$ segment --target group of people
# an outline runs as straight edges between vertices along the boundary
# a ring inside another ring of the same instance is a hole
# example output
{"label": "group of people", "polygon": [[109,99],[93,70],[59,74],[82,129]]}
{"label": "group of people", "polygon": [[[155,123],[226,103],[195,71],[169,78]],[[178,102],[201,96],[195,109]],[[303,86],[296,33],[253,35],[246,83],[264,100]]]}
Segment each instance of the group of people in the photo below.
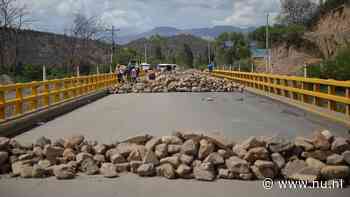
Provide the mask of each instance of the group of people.
{"label": "group of people", "polygon": [[137,66],[128,65],[127,67],[123,65],[118,65],[116,68],[116,73],[118,82],[121,83],[126,82],[124,81],[135,83],[140,76],[140,68]]}

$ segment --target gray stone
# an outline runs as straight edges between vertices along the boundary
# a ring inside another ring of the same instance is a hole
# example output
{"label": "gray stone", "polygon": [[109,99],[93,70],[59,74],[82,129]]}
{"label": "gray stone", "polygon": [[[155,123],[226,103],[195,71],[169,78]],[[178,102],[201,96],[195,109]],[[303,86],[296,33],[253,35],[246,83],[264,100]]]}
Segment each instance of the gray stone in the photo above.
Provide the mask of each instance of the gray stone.
{"label": "gray stone", "polygon": [[219,134],[211,133],[209,134],[202,135],[204,136],[202,137],[208,140],[208,141],[213,143],[217,146],[222,149],[228,149],[232,148],[234,144],[233,142],[229,140],[225,137]]}
{"label": "gray stone", "polygon": [[117,153],[115,154],[114,154],[111,156],[110,161],[114,164],[122,163],[126,162],[126,159],[123,157],[124,156],[118,153]]}
{"label": "gray stone", "polygon": [[204,162],[211,163],[215,166],[225,164],[225,160],[224,159],[219,153],[215,152],[210,154],[209,154],[205,160],[204,161]]}
{"label": "gray stone", "polygon": [[192,161],[193,163],[194,157],[193,156],[184,154],[181,154],[180,157],[180,161],[184,164],[191,165]]}
{"label": "gray stone", "polygon": [[209,154],[215,151],[215,145],[213,143],[208,141],[209,140],[203,139],[200,141],[200,145],[198,153],[198,157],[199,159],[203,159],[207,157]]}
{"label": "gray stone", "polygon": [[344,157],[342,155],[334,154],[328,157],[327,158],[327,164],[330,165],[340,165],[344,163]]}
{"label": "gray stone", "polygon": [[176,171],[176,173],[177,173],[179,177],[184,178],[182,177],[187,177],[187,175],[191,173],[192,169],[192,168],[185,164],[180,164]]}
{"label": "gray stone", "polygon": [[32,178],[33,167],[28,165],[24,165],[20,170],[20,176],[23,178]]}
{"label": "gray stone", "polygon": [[195,131],[181,130],[183,131],[178,131],[174,132],[177,133],[174,135],[179,136],[183,139],[187,140],[191,139],[196,141],[200,141],[202,139],[203,135],[204,134]]}
{"label": "gray stone", "polygon": [[320,169],[312,167],[305,167],[296,173],[292,174],[289,178],[293,180],[296,180],[305,181],[309,183],[312,183],[320,178]]}
{"label": "gray stone", "polygon": [[33,152],[34,156],[36,156],[42,158],[44,157],[44,152],[42,148],[37,146],[33,148]]}
{"label": "gray stone", "polygon": [[217,178],[226,179],[231,179],[238,178],[239,176],[239,174],[236,174],[227,169],[224,169],[222,168],[218,170],[218,174]]}
{"label": "gray stone", "polygon": [[9,142],[10,144],[10,139],[5,137],[0,137],[0,150],[7,150],[8,148]]}
{"label": "gray stone", "polygon": [[151,150],[154,151],[155,146],[161,143],[161,138],[155,137],[153,138],[148,141],[147,142],[145,146],[147,150]]}
{"label": "gray stone", "polygon": [[344,160],[349,166],[350,164],[350,151],[344,151],[346,152],[342,152],[344,153],[342,154],[344,158]]}
{"label": "gray stone", "polygon": [[175,145],[172,144],[168,145],[168,153],[171,154],[179,153],[181,151],[182,145]]}
{"label": "gray stone", "polygon": [[52,162],[53,163],[55,163],[58,157],[62,157],[64,150],[63,148],[49,145],[44,148],[44,153],[46,157],[46,159]]}
{"label": "gray stone", "polygon": [[325,130],[320,133],[329,141],[333,141],[331,140],[335,137],[334,136],[329,130]]}
{"label": "gray stone", "polygon": [[32,177],[35,178],[44,178],[48,176],[48,172],[47,169],[42,167],[41,165],[36,164],[33,166],[32,173]]}
{"label": "gray stone", "polygon": [[350,151],[350,145],[347,140],[346,138],[340,137],[336,137],[333,142],[331,148],[332,151],[336,153],[341,154],[346,151]]}
{"label": "gray stone", "polygon": [[304,152],[302,153],[302,157],[307,158],[311,157],[317,159],[321,161],[326,161],[328,156],[332,155],[333,153],[330,151],[315,150],[315,151],[308,152]]}
{"label": "gray stone", "polygon": [[236,145],[232,148],[233,153],[241,158],[244,158],[247,153],[247,151],[239,145],[238,144]]}
{"label": "gray stone", "polygon": [[158,158],[163,158],[167,156],[168,154],[168,145],[166,144],[160,144],[156,146],[155,149],[155,154],[156,154]]}
{"label": "gray stone", "polygon": [[38,165],[45,169],[49,168],[51,166],[51,162],[48,160],[40,160],[38,163]]}
{"label": "gray stone", "polygon": [[65,140],[64,147],[67,148],[74,148],[78,146],[84,141],[85,137],[82,135],[74,135],[66,139]]}
{"label": "gray stone", "polygon": [[307,151],[311,151],[315,149],[314,145],[313,145],[311,140],[301,137],[297,137],[295,140],[295,146],[303,148],[303,150]]}
{"label": "gray stone", "polygon": [[0,166],[4,164],[8,161],[9,156],[8,152],[0,151]]}
{"label": "gray stone", "polygon": [[248,161],[249,162],[255,162],[257,160],[269,160],[269,153],[267,149],[262,147],[257,147],[259,148],[254,148],[250,149],[246,155],[245,154],[244,159]]}
{"label": "gray stone", "polygon": [[144,144],[151,139],[152,139],[152,136],[151,136],[147,134],[141,134],[143,135],[139,135],[132,137],[131,137],[123,141],[123,143],[127,143],[140,144]]}
{"label": "gray stone", "polygon": [[306,159],[306,162],[309,167],[312,167],[320,170],[327,165],[321,161],[311,157],[310,157]]}
{"label": "gray stone", "polygon": [[308,166],[306,162],[302,160],[294,160],[289,162],[288,162],[284,168],[282,170],[282,175],[286,178],[290,178],[295,174],[299,173],[300,171]]}
{"label": "gray stone", "polygon": [[250,170],[249,165],[247,161],[239,158],[239,157],[234,156],[232,157],[231,157],[225,161],[226,167],[232,172],[240,174],[245,174],[250,173]]}
{"label": "gray stone", "polygon": [[133,173],[137,173],[137,169],[144,163],[141,161],[131,161],[130,164],[130,171]]}
{"label": "gray stone", "polygon": [[202,163],[201,165],[194,167],[193,172],[194,173],[194,177],[198,180],[207,181],[213,181],[215,178],[216,177],[213,165],[209,163]]}
{"label": "gray stone", "polygon": [[252,137],[251,137],[244,141],[240,144],[241,148],[246,149],[244,150],[248,150],[254,148],[261,147],[265,147],[266,143],[258,139],[258,138],[254,136]]}
{"label": "gray stone", "polygon": [[19,156],[18,159],[18,160],[22,161],[20,160],[30,160],[34,158],[34,155],[31,151],[30,153],[24,154]]}
{"label": "gray stone", "polygon": [[174,168],[171,164],[166,163],[164,164],[163,164],[156,168],[157,174],[159,176],[160,176],[164,177],[168,179],[172,179],[176,178],[176,176]]}
{"label": "gray stone", "polygon": [[78,164],[79,162],[79,164],[86,159],[88,159],[88,158],[92,159],[93,157],[91,154],[87,153],[80,153],[76,155],[76,160]]}
{"label": "gray stone", "polygon": [[325,167],[321,169],[321,173],[322,177],[329,180],[334,179],[341,179],[345,180],[349,177],[350,173],[350,168],[347,166],[325,166]]}
{"label": "gray stone", "polygon": [[89,175],[94,175],[99,173],[99,168],[95,161],[93,159],[89,158],[84,160],[83,160],[80,165],[80,170],[86,174]]}
{"label": "gray stone", "polygon": [[271,152],[276,153],[288,152],[292,150],[294,146],[289,140],[283,138],[277,137],[272,137],[267,143],[268,148]]}
{"label": "gray stone", "polygon": [[63,157],[65,161],[71,161],[75,160],[76,154],[75,156],[75,151],[73,149],[69,148],[65,149],[63,153]]}
{"label": "gray stone", "polygon": [[95,154],[105,154],[107,150],[107,146],[103,144],[99,144],[95,146],[94,147],[93,149]]}
{"label": "gray stone", "polygon": [[283,156],[279,153],[273,153],[272,155],[271,153],[271,158],[272,160],[280,170],[281,169],[285,166],[285,160]]}
{"label": "gray stone", "polygon": [[241,173],[243,174],[239,174],[239,178],[243,180],[252,180],[254,176],[252,173]]}
{"label": "gray stone", "polygon": [[143,157],[142,159],[142,152],[141,154],[140,150],[136,149],[137,150],[132,151],[129,155],[127,159],[129,161],[142,161]]}
{"label": "gray stone", "polygon": [[178,138],[180,137],[174,136],[163,136],[161,139],[162,143],[169,144],[176,144],[181,145],[183,143],[182,139]]}
{"label": "gray stone", "polygon": [[12,172],[14,176],[19,176],[21,174],[22,168],[24,168],[28,166],[30,166],[31,163],[27,161],[18,161],[16,162],[11,164]]}
{"label": "gray stone", "polygon": [[176,168],[180,165],[180,161],[178,156],[170,156],[172,157],[167,157],[160,160],[160,164],[163,164],[168,163],[172,165]]}
{"label": "gray stone", "polygon": [[197,155],[198,151],[198,143],[195,141],[191,139],[186,141],[185,141],[183,145],[182,146],[181,152],[188,155],[193,155],[193,156]]}
{"label": "gray stone", "polygon": [[123,173],[124,172],[128,172],[130,169],[130,165],[131,167],[130,163],[121,163],[119,164],[115,164],[117,172]]}
{"label": "gray stone", "polygon": [[327,138],[319,132],[318,132],[314,133],[314,134],[312,142],[317,149],[324,150],[329,150],[330,146],[330,144]]}
{"label": "gray stone", "polygon": [[118,177],[118,172],[117,174],[116,166],[114,164],[110,163],[104,163],[101,165],[100,172],[104,177],[109,178],[114,178]]}
{"label": "gray stone", "polygon": [[71,179],[75,178],[75,173],[73,169],[72,170],[72,166],[64,164],[56,166],[54,166],[53,171],[54,174],[57,179]]}
{"label": "gray stone", "polygon": [[149,150],[148,150],[146,154],[144,160],[143,158],[143,162],[144,164],[148,164],[150,163],[154,165],[155,166],[159,164],[159,160],[153,151]]}
{"label": "gray stone", "polygon": [[93,160],[96,162],[98,163],[96,164],[100,164],[99,165],[105,162],[106,160],[104,155],[100,154],[97,154],[93,156]]}
{"label": "gray stone", "polygon": [[34,145],[43,148],[47,145],[50,145],[51,144],[51,140],[43,136],[44,137],[41,137],[36,140]]}
{"label": "gray stone", "polygon": [[267,161],[257,160],[251,168],[251,169],[257,178],[263,180],[267,178],[271,178],[271,179],[275,178],[276,174],[275,167],[274,163],[270,161]]}
{"label": "gray stone", "polygon": [[155,173],[155,168],[153,164],[151,163],[145,163],[147,164],[142,164],[137,170],[138,175],[143,176],[154,176],[156,172]]}

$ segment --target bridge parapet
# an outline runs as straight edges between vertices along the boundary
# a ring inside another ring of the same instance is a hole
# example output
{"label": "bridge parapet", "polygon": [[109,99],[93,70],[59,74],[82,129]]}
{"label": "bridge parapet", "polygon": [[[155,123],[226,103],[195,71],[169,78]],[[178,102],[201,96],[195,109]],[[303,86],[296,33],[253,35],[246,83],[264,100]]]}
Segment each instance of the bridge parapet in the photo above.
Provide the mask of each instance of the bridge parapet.
{"label": "bridge parapet", "polygon": [[9,120],[21,117],[25,115],[57,105],[100,90],[106,88],[113,86],[117,82],[116,79],[115,74],[100,74],[98,75],[93,75],[60,79],[26,83],[20,83],[0,86],[0,123]]}
{"label": "bridge parapet", "polygon": [[321,79],[290,76],[276,75],[260,73],[253,73],[222,70],[215,70],[213,74],[215,76],[230,79],[238,82],[244,85],[250,89],[256,92],[279,97],[299,107],[328,117],[345,123],[350,125],[350,81],[325,80]]}

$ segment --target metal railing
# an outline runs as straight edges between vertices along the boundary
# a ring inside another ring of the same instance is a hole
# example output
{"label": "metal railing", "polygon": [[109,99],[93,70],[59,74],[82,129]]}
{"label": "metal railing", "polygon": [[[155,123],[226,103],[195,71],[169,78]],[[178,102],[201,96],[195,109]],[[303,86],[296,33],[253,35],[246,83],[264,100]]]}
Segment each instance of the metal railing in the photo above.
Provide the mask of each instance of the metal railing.
{"label": "metal railing", "polygon": [[97,91],[111,86],[117,83],[115,74],[102,74],[68,78],[51,80],[37,82],[10,84],[12,85],[0,85],[0,123],[9,120],[16,118],[62,103]]}
{"label": "metal railing", "polygon": [[348,121],[350,121],[350,100],[350,81],[325,80],[321,79],[278,75],[255,73],[242,72],[222,70],[215,70],[213,73],[214,76],[230,79],[238,82],[248,87],[258,90],[287,98],[297,102],[323,108],[333,112],[338,112],[345,116]]}

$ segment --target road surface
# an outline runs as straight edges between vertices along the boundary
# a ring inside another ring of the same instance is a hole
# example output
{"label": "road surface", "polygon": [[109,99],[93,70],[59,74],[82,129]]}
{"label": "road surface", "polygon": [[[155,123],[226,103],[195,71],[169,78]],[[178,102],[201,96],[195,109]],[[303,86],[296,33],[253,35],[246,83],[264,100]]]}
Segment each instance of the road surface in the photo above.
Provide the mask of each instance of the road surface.
{"label": "road surface", "polygon": [[[348,128],[325,119],[268,99],[247,93],[201,93],[197,94],[187,93],[179,94],[149,94],[111,95],[49,122],[17,137],[18,140],[31,142],[41,136],[47,136],[53,139],[69,136],[74,133],[84,134],[87,138],[97,140],[104,143],[110,143],[123,138],[141,133],[148,133],[156,136],[167,135],[177,129],[190,129],[206,131],[221,131],[227,136],[237,141],[244,139],[252,135],[280,135],[290,137],[294,137],[298,135],[307,136],[316,130],[328,129],[338,135],[347,135]],[[349,196],[350,188],[329,190],[301,189],[283,189],[275,188],[269,191],[264,190],[260,181],[247,182],[236,180],[232,181],[218,180],[210,183],[191,180],[167,180],[163,178],[140,178],[134,175],[122,175],[118,178],[110,180],[96,176],[79,176],[76,180],[58,181],[54,177],[47,179],[12,179],[6,178],[0,179],[0,196],[9,197],[36,197],[40,196],[59,197],[67,196],[72,197],[82,196],[87,197],[105,196],[118,197],[162,197],[166,196],[173,197],[185,196],[198,197],[265,196],[293,196],[297,195],[304,197],[317,195],[318,197],[329,196]],[[206,99],[211,97],[213,101]]]}

